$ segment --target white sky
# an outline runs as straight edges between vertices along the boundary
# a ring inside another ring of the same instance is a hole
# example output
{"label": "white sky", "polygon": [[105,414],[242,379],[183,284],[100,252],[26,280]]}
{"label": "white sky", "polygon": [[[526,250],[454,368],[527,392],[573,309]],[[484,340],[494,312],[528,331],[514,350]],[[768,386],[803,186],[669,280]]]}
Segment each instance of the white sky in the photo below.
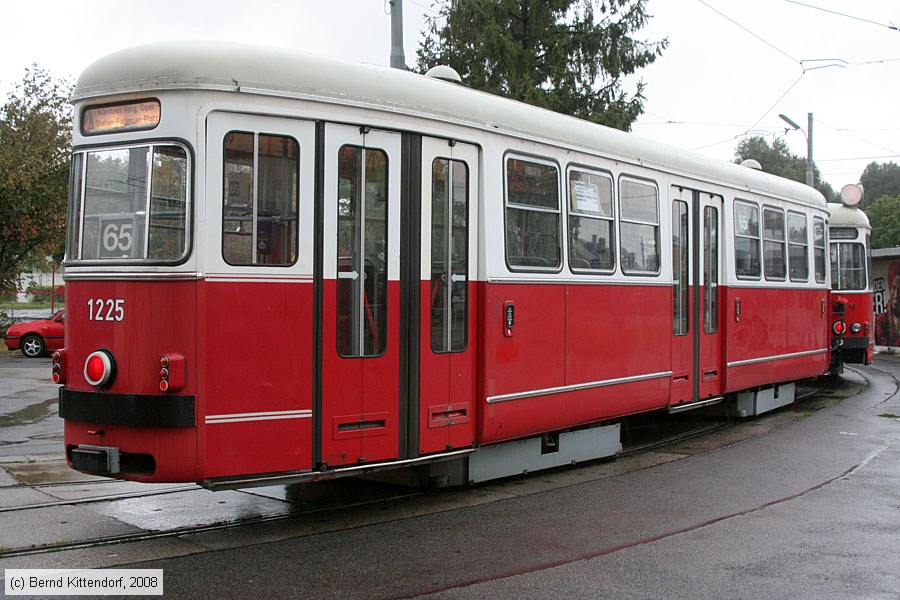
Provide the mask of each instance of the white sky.
{"label": "white sky", "polygon": [[[837,190],[846,183],[856,182],[868,162],[900,161],[900,30],[900,2],[891,0],[647,0],[652,19],[638,37],[653,40],[668,37],[670,46],[656,63],[638,74],[645,84],[645,112],[632,129],[639,134],[730,161],[737,143],[748,133],[784,138],[796,155],[806,157],[806,139],[801,131],[786,132],[778,113],[784,113],[806,129],[808,112],[814,113],[814,159],[826,179]],[[0,40],[0,94],[4,98],[32,62],[59,78],[73,79],[94,60],[117,49],[148,42],[171,39],[214,39],[286,47],[368,63],[389,64],[390,22],[384,0],[252,0],[155,0],[149,3],[132,0],[35,0],[4,3],[4,30]],[[404,0],[406,63],[412,65],[427,15],[436,14],[431,0]],[[803,4],[856,17],[838,16]]]}

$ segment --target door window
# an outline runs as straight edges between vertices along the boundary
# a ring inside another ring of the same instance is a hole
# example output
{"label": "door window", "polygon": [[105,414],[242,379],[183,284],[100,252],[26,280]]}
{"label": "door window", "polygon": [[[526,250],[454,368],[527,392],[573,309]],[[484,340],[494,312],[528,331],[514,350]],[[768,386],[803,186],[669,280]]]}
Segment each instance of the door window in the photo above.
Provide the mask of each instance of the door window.
{"label": "door window", "polygon": [[708,334],[717,332],[718,326],[718,277],[719,257],[718,208],[707,205],[704,209],[704,246],[703,250],[704,270],[704,332]]}
{"label": "door window", "polygon": [[676,199],[673,203],[673,296],[673,333],[680,336],[687,335],[689,330],[689,293],[690,289],[689,280],[689,223],[688,203]]}
{"label": "door window", "polygon": [[387,207],[388,191],[388,159],[385,151],[344,144],[339,150],[338,163],[337,233],[337,351],[343,357],[364,357],[380,356],[385,352],[387,339],[388,279],[387,265],[388,247]]}
{"label": "door window", "polygon": [[433,352],[440,353],[465,351],[467,344],[468,280],[468,167],[464,162],[437,157],[432,163],[431,280],[431,347]]}
{"label": "door window", "polygon": [[291,137],[245,132],[233,132],[226,134],[224,145],[224,168],[222,246],[223,257],[228,264],[241,265],[291,266],[297,261],[298,227],[299,169],[300,150],[298,142]]}

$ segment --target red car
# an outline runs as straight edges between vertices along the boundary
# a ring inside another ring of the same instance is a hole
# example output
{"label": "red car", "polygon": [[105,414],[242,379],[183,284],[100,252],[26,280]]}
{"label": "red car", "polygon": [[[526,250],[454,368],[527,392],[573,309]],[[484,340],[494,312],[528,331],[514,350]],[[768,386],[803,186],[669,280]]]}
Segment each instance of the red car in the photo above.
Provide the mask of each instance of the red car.
{"label": "red car", "polygon": [[4,337],[4,342],[11,351],[20,349],[25,356],[31,358],[40,357],[48,352],[62,348],[64,344],[64,332],[65,308],[48,317],[50,318],[15,324],[9,327]]}

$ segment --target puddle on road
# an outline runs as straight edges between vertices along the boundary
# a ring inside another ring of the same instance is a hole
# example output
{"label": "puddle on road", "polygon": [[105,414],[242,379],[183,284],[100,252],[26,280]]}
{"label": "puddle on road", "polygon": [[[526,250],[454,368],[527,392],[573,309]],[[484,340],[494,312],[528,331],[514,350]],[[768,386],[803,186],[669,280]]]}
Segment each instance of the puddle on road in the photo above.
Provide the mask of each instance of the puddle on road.
{"label": "puddle on road", "polygon": [[0,415],[0,427],[7,427],[11,426],[31,424],[41,420],[57,412],[56,406],[58,403],[58,398],[52,398],[39,403],[31,405],[12,413],[4,415]]}

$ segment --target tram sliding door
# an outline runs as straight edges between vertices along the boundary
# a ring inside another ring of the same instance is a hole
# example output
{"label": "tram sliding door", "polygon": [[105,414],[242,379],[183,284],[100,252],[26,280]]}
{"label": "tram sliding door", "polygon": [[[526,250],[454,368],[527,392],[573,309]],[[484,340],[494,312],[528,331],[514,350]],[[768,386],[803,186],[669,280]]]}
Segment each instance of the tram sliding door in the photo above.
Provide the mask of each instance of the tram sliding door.
{"label": "tram sliding door", "polygon": [[[206,153],[206,202],[198,204],[199,237],[195,242],[206,266],[198,287],[197,333],[202,355],[195,364],[187,363],[188,373],[197,373],[203,422],[204,476],[211,478],[266,472],[307,470],[312,468],[313,408],[313,237],[312,228],[315,187],[315,122],[216,111],[208,115]],[[158,311],[159,324],[169,321],[163,306]]]}
{"label": "tram sliding door", "polygon": [[672,215],[673,263],[673,334],[672,343],[673,377],[670,405],[717,397],[722,391],[722,339],[720,319],[720,294],[722,197],[678,186],[672,186],[670,194]]}
{"label": "tram sliding door", "polygon": [[421,263],[419,302],[419,358],[418,385],[418,448],[411,449],[421,455],[472,445],[475,433],[476,329],[478,303],[476,299],[478,180],[478,149],[474,146],[443,140],[426,138],[422,140]]}
{"label": "tram sliding door", "polygon": [[320,315],[321,344],[319,462],[330,467],[395,459],[399,455],[400,398],[400,283],[399,279],[400,239],[401,135],[367,128],[325,124],[322,217]]}

